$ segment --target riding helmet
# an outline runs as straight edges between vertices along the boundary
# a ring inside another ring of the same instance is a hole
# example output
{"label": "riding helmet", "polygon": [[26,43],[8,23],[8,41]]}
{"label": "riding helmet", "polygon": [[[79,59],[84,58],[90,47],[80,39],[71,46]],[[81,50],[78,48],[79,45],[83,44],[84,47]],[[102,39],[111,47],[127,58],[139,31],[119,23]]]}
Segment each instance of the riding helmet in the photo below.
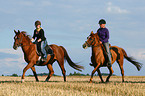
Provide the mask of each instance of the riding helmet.
{"label": "riding helmet", "polygon": [[100,26],[102,24],[106,24],[106,21],[103,19],[102,18],[99,22]]}
{"label": "riding helmet", "polygon": [[37,20],[35,23],[35,26],[41,25],[41,22]]}

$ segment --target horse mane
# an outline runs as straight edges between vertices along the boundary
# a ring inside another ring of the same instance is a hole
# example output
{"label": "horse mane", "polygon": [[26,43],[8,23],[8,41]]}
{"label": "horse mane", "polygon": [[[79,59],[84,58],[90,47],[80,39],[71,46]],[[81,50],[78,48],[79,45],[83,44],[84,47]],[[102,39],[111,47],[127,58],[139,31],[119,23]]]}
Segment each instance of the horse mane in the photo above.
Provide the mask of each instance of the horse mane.
{"label": "horse mane", "polygon": [[101,41],[100,40],[97,32],[95,35],[97,39],[97,41]]}
{"label": "horse mane", "polygon": [[25,39],[31,40],[31,39],[30,35],[27,35],[27,32],[24,31],[20,32],[27,38]]}

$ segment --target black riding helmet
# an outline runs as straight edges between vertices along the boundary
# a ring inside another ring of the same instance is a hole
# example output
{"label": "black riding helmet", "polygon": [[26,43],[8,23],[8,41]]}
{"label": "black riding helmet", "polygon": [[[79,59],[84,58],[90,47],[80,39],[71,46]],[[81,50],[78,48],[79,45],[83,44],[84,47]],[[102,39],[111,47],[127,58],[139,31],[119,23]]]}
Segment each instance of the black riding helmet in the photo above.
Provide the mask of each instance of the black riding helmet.
{"label": "black riding helmet", "polygon": [[100,24],[106,24],[106,21],[103,19],[101,19],[98,24],[102,25]]}

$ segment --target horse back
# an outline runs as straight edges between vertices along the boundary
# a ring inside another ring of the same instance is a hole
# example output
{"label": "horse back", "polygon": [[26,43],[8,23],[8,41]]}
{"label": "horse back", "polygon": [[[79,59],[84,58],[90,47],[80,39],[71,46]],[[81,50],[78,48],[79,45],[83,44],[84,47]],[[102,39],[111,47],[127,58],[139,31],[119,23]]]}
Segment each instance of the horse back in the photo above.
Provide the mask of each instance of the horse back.
{"label": "horse back", "polygon": [[124,55],[121,47],[115,46],[111,46],[110,49],[112,56],[112,63],[113,63],[117,60],[125,58],[124,57]]}

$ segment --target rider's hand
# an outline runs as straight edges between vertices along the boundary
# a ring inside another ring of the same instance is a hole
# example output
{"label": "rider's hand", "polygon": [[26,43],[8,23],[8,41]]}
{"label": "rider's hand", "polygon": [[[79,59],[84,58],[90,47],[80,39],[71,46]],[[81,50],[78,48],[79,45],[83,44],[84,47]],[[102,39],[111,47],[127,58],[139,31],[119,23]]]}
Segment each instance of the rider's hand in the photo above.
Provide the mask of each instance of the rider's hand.
{"label": "rider's hand", "polygon": [[102,44],[101,40],[100,43],[101,44]]}
{"label": "rider's hand", "polygon": [[32,42],[35,40],[32,38],[31,41]]}
{"label": "rider's hand", "polygon": [[38,39],[38,42],[42,41],[40,40],[42,39]]}

